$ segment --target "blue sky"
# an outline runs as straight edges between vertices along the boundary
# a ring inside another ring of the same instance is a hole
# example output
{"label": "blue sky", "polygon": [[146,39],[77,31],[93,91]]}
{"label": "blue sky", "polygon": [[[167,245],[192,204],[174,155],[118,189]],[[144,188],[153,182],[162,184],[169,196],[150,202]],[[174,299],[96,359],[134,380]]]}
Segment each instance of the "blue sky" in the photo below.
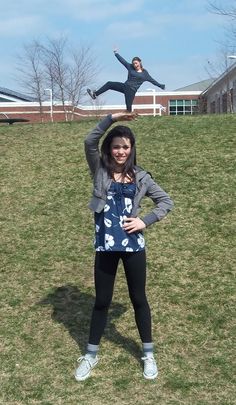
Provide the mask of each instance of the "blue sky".
{"label": "blue sky", "polygon": [[[214,61],[219,51],[219,43],[225,39],[224,27],[227,21],[222,17],[210,13],[207,8],[208,0],[59,0],[8,0],[0,10],[0,53],[1,57],[0,72],[0,86],[9,88],[13,90],[19,90],[19,84],[15,81],[16,71],[16,59],[15,54],[21,50],[23,46],[34,39],[54,38],[63,34],[74,47],[82,45],[89,45],[96,61],[100,67],[94,83],[90,83],[94,89],[108,80],[119,81],[126,81],[126,70],[115,58],[112,51],[114,44],[119,48],[119,52],[128,62],[134,56],[140,56],[144,66],[153,78],[166,85],[166,90],[172,90],[206,79],[208,75],[205,68],[208,60]],[[116,93],[108,92],[104,98],[106,102],[123,101],[123,96]],[[139,90],[145,90],[151,86],[145,82]]]}

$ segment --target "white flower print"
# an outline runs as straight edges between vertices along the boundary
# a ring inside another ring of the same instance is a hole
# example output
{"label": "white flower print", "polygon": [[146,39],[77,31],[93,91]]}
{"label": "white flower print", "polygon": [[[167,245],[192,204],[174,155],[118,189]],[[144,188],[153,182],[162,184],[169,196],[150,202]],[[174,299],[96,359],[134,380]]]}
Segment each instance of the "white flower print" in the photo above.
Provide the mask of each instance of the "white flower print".
{"label": "white flower print", "polygon": [[102,246],[98,246],[96,249],[96,251],[105,251],[104,247]]}
{"label": "white flower print", "polygon": [[113,236],[108,234],[105,234],[105,250],[109,250],[110,248],[110,247],[114,246],[114,242],[115,244]]}
{"label": "white flower print", "polygon": [[144,248],[145,244],[145,240],[142,234],[140,232],[138,235],[137,241],[140,247],[143,248]]}
{"label": "white flower print", "polygon": [[133,252],[133,249],[129,247],[126,247],[126,252]]}
{"label": "white flower print", "polygon": [[120,219],[119,224],[122,229],[124,222],[127,217],[128,216],[124,215],[119,217],[121,218]]}
{"label": "white flower print", "polygon": [[106,227],[111,227],[112,225],[112,221],[109,219],[105,218],[104,221]]}
{"label": "white flower print", "polygon": [[96,230],[95,228],[96,232],[97,233],[98,233],[100,229],[100,227],[97,223],[96,226]]}
{"label": "white flower print", "polygon": [[113,204],[115,204],[115,201],[113,196],[112,195],[108,195],[107,198],[107,200],[112,200]]}
{"label": "white flower print", "polygon": [[110,207],[107,203],[104,207],[104,212],[106,212],[110,210]]}
{"label": "white flower print", "polygon": [[125,210],[129,213],[131,212],[132,208],[132,200],[129,198],[124,198],[125,208]]}
{"label": "white flower print", "polygon": [[127,246],[127,245],[129,241],[129,240],[130,239],[127,238],[123,239],[121,243],[122,243],[122,246]]}

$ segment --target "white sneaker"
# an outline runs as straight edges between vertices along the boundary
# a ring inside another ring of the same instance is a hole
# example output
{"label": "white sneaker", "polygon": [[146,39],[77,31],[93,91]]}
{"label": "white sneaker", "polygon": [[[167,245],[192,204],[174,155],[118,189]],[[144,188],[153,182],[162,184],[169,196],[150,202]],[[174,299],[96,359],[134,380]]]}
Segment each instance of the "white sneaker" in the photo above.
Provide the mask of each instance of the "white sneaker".
{"label": "white sneaker", "polygon": [[96,95],[95,92],[88,88],[87,91],[87,92],[94,101],[96,99]]}
{"label": "white sneaker", "polygon": [[142,357],[142,359],[144,362],[144,369],[143,374],[144,378],[149,379],[154,379],[157,377],[158,373],[157,365],[155,360],[154,357],[148,356],[146,357]]}
{"label": "white sneaker", "polygon": [[90,374],[92,369],[95,367],[98,362],[98,356],[94,357],[88,354],[86,354],[86,355],[79,358],[78,359],[77,361],[79,364],[75,371],[75,379],[78,381],[82,381],[88,378]]}

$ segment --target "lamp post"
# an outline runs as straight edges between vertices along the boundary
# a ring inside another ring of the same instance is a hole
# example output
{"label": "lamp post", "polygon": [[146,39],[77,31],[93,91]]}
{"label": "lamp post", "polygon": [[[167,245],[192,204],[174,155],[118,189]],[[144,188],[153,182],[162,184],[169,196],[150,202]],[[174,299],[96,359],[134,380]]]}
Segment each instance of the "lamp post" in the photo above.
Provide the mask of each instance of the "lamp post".
{"label": "lamp post", "polygon": [[53,97],[52,90],[51,88],[48,88],[44,90],[47,91],[50,93],[50,112],[51,122],[53,122]]}
{"label": "lamp post", "polygon": [[[230,106],[229,106],[230,108],[230,112],[233,112],[233,107],[234,109],[233,104],[232,95],[230,90],[229,87],[229,77],[228,80],[228,86],[227,90],[229,98],[229,102]],[[236,55],[227,55],[227,58],[230,59],[236,59]],[[229,69],[228,67],[227,71]],[[228,75],[228,72],[227,73]]]}
{"label": "lamp post", "polygon": [[151,88],[146,90],[148,91],[152,91],[153,95],[153,115],[155,118],[156,114],[156,102],[155,97],[156,93],[155,89]]}

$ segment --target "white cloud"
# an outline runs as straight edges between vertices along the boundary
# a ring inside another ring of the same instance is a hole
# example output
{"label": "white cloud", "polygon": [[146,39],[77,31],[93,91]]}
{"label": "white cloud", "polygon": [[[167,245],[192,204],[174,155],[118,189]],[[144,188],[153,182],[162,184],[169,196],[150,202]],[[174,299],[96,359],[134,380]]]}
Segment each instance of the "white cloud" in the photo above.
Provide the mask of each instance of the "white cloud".
{"label": "white cloud", "polygon": [[67,7],[65,11],[68,15],[68,10],[74,18],[79,20],[88,21],[94,21],[105,20],[112,17],[118,17],[122,15],[127,15],[136,11],[139,11],[144,4],[145,6],[145,0],[123,0],[119,1],[115,0],[67,0]]}
{"label": "white cloud", "polygon": [[212,29],[218,28],[219,24],[224,22],[224,17],[222,16],[211,14],[203,10],[198,10],[198,14],[191,10],[188,12],[183,12],[181,9],[181,12],[176,11],[158,14],[149,15],[147,21],[146,19],[146,24],[157,27],[161,30],[168,30],[174,27],[178,30],[182,28],[183,32],[185,29],[186,35],[189,31],[208,31],[212,26]]}
{"label": "white cloud", "polygon": [[157,27],[154,27],[142,21],[134,21],[130,22],[118,22],[111,24],[109,24],[106,28],[105,33],[110,36],[113,36],[118,39],[127,38],[130,40],[136,38],[142,38],[147,36],[151,36],[154,33],[156,33]]}
{"label": "white cloud", "polygon": [[11,37],[18,37],[23,36],[29,33],[32,35],[32,33],[37,32],[38,32],[40,27],[42,27],[42,22],[38,16],[25,16],[23,17],[14,17],[1,21],[0,28],[0,34],[1,36],[10,38]]}
{"label": "white cloud", "polygon": [[118,39],[129,38],[129,41],[135,38],[156,38],[162,42],[168,36],[171,31],[173,36],[173,27],[176,27],[176,31],[182,31],[186,35],[193,35],[194,32],[210,32],[210,28],[212,28],[212,37],[214,37],[214,32],[223,20],[222,16],[219,16],[207,13],[202,14],[197,16],[196,14],[189,12],[188,14],[176,13],[150,13],[148,12],[142,15],[142,20],[131,20],[127,21],[121,20],[109,23],[105,29],[105,33]]}

